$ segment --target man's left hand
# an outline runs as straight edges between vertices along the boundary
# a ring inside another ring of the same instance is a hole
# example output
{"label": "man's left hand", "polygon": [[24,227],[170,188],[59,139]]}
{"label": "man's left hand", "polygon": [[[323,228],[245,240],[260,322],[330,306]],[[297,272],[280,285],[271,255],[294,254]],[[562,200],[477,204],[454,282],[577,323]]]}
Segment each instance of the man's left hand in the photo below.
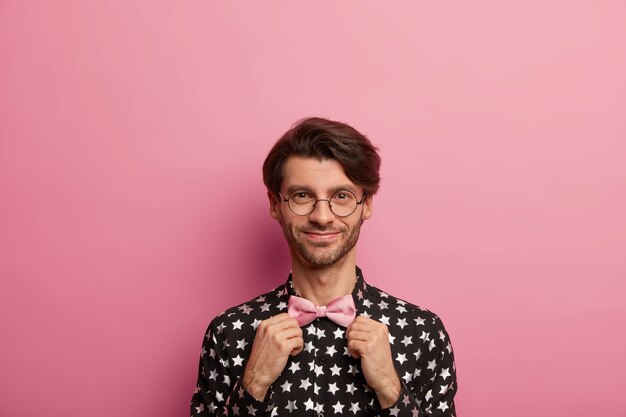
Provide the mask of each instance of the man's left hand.
{"label": "man's left hand", "polygon": [[351,355],[356,358],[361,358],[361,367],[365,378],[368,384],[376,393],[381,408],[388,408],[398,400],[401,392],[401,384],[393,363],[387,326],[377,321],[359,315],[347,329],[348,348]]}

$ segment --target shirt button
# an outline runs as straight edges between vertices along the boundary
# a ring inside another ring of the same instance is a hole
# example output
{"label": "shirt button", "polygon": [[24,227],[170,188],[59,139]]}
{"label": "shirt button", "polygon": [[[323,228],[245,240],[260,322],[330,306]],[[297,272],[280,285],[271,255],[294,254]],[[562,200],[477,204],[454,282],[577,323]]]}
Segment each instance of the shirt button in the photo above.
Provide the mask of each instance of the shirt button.
{"label": "shirt button", "polygon": [[320,356],[318,359],[318,363],[323,365],[326,362],[327,358],[326,356]]}

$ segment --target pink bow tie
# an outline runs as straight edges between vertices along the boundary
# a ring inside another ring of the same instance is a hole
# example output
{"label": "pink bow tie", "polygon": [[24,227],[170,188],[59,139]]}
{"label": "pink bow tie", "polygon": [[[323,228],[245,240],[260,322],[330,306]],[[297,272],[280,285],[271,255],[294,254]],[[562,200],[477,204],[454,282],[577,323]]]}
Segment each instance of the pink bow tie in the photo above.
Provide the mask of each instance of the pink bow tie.
{"label": "pink bow tie", "polygon": [[332,321],[341,326],[346,327],[352,323],[356,316],[356,309],[351,293],[331,301],[327,306],[317,306],[312,302],[304,298],[296,296],[290,296],[288,303],[288,314],[292,317],[296,319],[301,327],[311,322],[318,317],[327,317]]}

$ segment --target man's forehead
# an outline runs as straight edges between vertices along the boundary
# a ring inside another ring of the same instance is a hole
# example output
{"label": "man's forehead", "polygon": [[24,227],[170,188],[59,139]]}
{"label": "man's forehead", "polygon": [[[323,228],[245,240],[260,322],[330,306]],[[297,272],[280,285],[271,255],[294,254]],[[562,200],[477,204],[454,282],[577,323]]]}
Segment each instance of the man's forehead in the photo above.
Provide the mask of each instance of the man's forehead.
{"label": "man's forehead", "polygon": [[328,191],[343,187],[355,191],[360,188],[348,178],[342,166],[337,160],[331,159],[322,159],[295,157],[290,157],[286,162],[284,166],[282,188],[306,187],[322,191]]}

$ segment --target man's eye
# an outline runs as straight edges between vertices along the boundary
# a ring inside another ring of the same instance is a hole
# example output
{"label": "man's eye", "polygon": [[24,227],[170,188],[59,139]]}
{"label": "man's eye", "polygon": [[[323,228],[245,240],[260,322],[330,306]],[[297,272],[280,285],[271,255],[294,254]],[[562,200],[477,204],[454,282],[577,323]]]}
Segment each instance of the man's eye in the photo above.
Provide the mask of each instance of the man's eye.
{"label": "man's eye", "polygon": [[313,198],[309,192],[305,191],[299,191],[292,193],[290,198],[293,202],[300,203],[306,203],[313,199]]}
{"label": "man's eye", "polygon": [[334,194],[333,198],[337,200],[348,200],[356,198],[351,193],[347,192],[339,192],[335,194]]}

